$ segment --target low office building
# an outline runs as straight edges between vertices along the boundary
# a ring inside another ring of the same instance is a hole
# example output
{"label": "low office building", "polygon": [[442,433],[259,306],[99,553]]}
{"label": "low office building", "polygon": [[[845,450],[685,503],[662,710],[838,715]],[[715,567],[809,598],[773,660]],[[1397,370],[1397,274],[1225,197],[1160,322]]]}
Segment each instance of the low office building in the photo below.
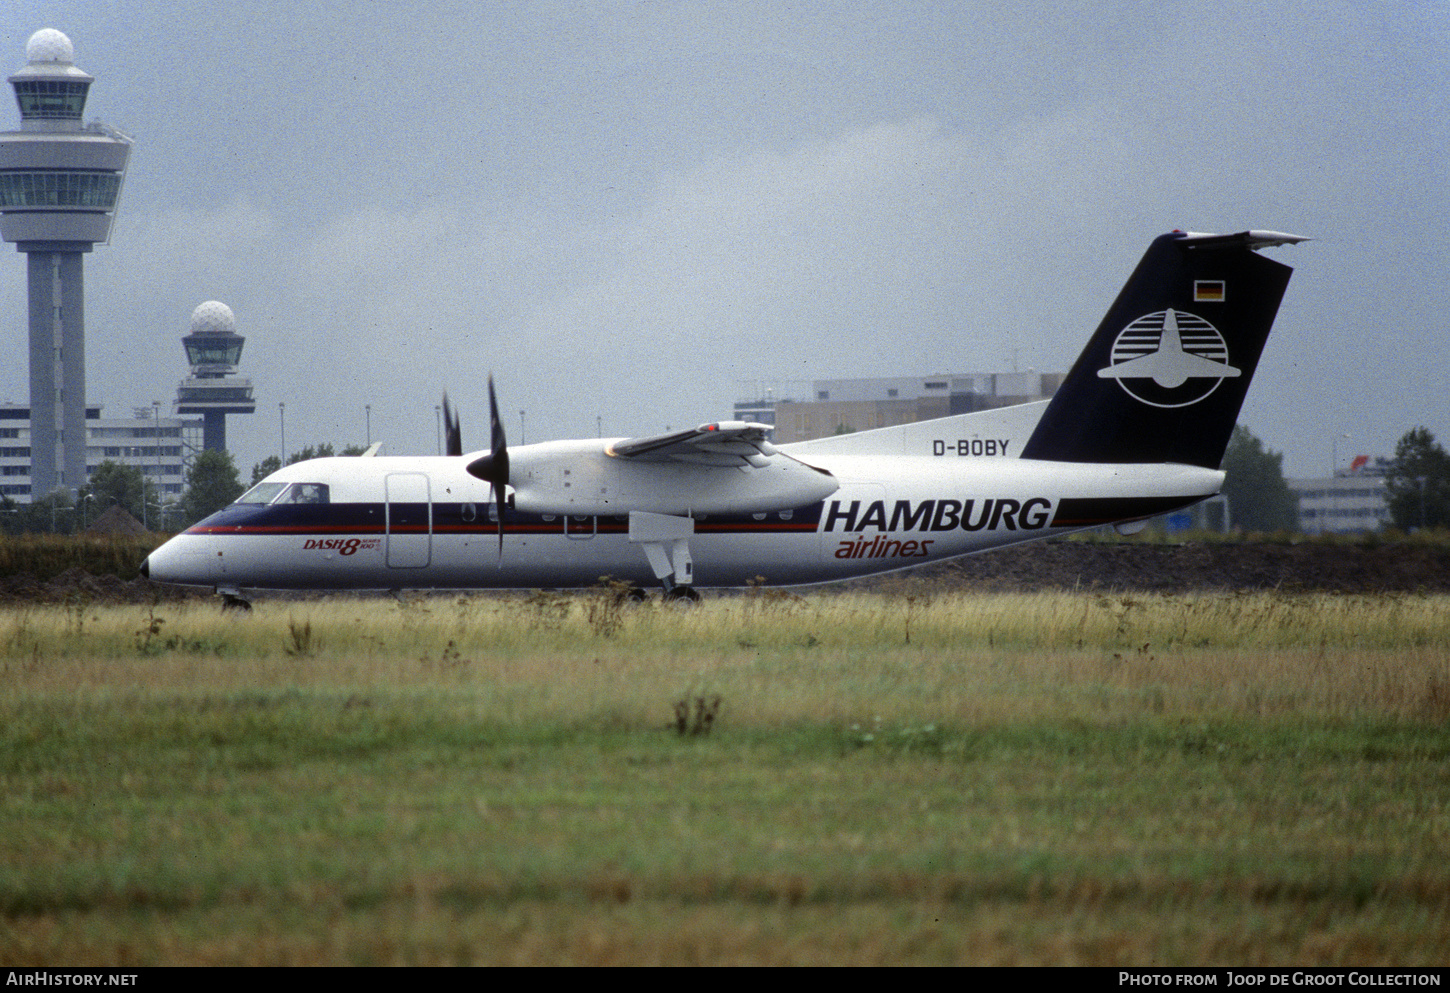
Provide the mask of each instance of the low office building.
{"label": "low office building", "polygon": [[847,432],[868,430],[1048,399],[1062,383],[1063,374],[1030,372],[964,373],[916,377],[887,377],[812,381],[810,399],[759,399],[738,401],[735,405],[735,417],[773,426],[776,443],[804,441]]}
{"label": "low office building", "polygon": [[[105,460],[136,467],[153,484],[163,503],[179,500],[184,489],[187,457],[200,446],[201,420],[162,416],[159,406],[136,407],[130,417],[102,417],[102,406],[88,406],[85,411],[87,435],[86,456],[87,479]],[[0,494],[20,504],[30,503],[46,495],[32,492],[30,407],[0,403]]]}
{"label": "low office building", "polygon": [[1337,472],[1333,477],[1288,480],[1288,486],[1298,500],[1300,529],[1304,534],[1347,533],[1363,533],[1378,530],[1390,524],[1390,518],[1386,495],[1386,475],[1392,465],[1389,459],[1360,456],[1355,459],[1351,468]]}

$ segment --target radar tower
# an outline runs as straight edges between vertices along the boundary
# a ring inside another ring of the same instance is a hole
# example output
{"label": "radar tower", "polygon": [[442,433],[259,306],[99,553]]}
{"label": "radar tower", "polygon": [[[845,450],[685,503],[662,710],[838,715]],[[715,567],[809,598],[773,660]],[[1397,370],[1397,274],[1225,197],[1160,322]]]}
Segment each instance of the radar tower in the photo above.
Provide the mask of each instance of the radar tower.
{"label": "radar tower", "polygon": [[234,312],[224,303],[212,300],[198,305],[191,315],[190,332],[182,340],[193,374],[179,384],[176,403],[177,414],[203,414],[203,450],[226,450],[225,415],[256,412],[252,384],[249,378],[235,376],[245,338],[236,333]]}

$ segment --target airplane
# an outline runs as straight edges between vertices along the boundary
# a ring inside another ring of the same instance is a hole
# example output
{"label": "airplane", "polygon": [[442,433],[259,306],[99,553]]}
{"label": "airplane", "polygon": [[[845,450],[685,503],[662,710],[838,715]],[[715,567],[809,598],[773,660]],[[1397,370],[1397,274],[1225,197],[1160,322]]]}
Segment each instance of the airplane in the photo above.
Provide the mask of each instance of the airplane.
{"label": "airplane", "polygon": [[251,591],[584,588],[608,576],[641,598],[658,586],[667,600],[697,601],[699,588],[816,584],[891,571],[1109,524],[1133,534],[1151,517],[1187,507],[1219,493],[1225,479],[1219,465],[1292,271],[1259,250],[1308,240],[1282,232],[1251,230],[1224,235],[1174,231],[1155,238],[1051,400],[776,446],[764,424],[728,420],[650,437],[551,441],[509,447],[489,377],[490,448],[465,453],[457,415],[447,407],[447,455],[324,458],[295,463],[270,474],[230,505],[165,542],[145,559],[140,572],[156,582],[213,588],[227,604],[244,605]]}

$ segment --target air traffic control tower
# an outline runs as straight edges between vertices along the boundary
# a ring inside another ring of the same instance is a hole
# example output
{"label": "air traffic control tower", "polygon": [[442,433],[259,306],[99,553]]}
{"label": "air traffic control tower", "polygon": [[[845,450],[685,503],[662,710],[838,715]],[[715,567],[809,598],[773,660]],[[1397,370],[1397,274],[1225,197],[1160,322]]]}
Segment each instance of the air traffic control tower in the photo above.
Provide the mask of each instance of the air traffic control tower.
{"label": "air traffic control tower", "polygon": [[59,487],[73,490],[87,483],[86,455],[83,255],[108,240],[131,148],[131,138],[96,121],[83,127],[81,121],[92,77],[75,66],[72,42],[63,33],[46,27],[32,35],[26,46],[28,64],[9,78],[19,104],[21,131],[0,133],[0,237],[27,255],[30,364],[31,496],[38,501]]}
{"label": "air traffic control tower", "polygon": [[179,384],[176,405],[177,414],[203,414],[203,450],[226,450],[225,419],[226,414],[252,413],[256,410],[250,378],[235,377],[245,339],[235,332],[235,316],[228,306],[218,301],[206,301],[195,308],[191,317],[190,332],[182,340],[193,375]]}

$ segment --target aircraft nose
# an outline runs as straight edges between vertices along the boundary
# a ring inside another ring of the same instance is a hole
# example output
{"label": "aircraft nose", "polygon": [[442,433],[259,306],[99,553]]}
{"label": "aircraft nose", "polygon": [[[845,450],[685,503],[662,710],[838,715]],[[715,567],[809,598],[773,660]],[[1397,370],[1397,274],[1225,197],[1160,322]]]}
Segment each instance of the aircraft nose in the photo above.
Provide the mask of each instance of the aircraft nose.
{"label": "aircraft nose", "polygon": [[154,582],[177,585],[212,586],[225,577],[226,569],[220,553],[209,546],[209,542],[181,533],[150,552],[139,566],[139,574]]}

